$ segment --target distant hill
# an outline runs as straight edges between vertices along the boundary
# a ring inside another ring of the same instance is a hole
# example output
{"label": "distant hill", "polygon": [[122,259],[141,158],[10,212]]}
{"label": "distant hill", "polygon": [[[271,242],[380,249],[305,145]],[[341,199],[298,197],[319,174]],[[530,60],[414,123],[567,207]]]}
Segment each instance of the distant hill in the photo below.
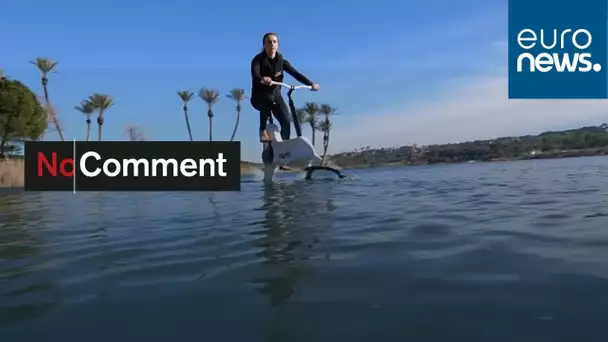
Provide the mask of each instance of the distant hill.
{"label": "distant hill", "polygon": [[262,163],[256,163],[248,161],[241,161],[241,166],[252,167],[258,167],[262,165]]}
{"label": "distant hill", "polygon": [[259,169],[262,165],[261,163],[257,163],[246,161],[241,161],[241,172],[245,173],[257,168]]}
{"label": "distant hill", "polygon": [[334,163],[345,168],[369,167],[383,165],[416,165],[441,163],[483,161],[570,157],[598,155],[608,155],[608,123],[597,126],[590,126],[560,131],[549,131],[534,135],[511,137],[502,137],[494,139],[472,141],[460,143],[419,146],[415,145],[390,148],[371,149],[369,146],[360,150],[332,155],[329,159]]}
{"label": "distant hill", "polygon": [[[553,158],[601,155],[608,155],[608,124],[604,123],[598,126],[590,126],[560,131],[549,131],[534,135],[511,137],[502,137],[486,140],[480,140],[458,143],[418,146],[418,145],[373,149],[368,146],[364,148],[348,152],[327,156],[330,162],[342,168],[352,168],[369,167],[385,165],[417,165],[442,163],[528,159]],[[263,166],[259,162],[241,161],[241,171],[246,173],[254,169],[259,169]],[[16,146],[11,156],[19,158],[20,148]],[[293,165],[294,172],[302,168],[305,164]]]}

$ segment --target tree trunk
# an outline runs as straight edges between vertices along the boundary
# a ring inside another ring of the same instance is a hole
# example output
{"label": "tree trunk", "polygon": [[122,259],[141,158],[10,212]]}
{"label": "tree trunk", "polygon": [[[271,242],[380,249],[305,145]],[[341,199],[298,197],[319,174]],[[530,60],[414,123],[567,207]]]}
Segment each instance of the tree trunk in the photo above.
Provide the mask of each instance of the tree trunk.
{"label": "tree trunk", "polygon": [[7,140],[7,135],[3,135],[0,141],[0,159],[4,159],[6,156],[5,151],[6,143],[8,139]]}
{"label": "tree trunk", "polygon": [[315,145],[315,132],[316,134],[314,124],[311,123],[310,125],[312,133],[312,142],[314,148]]}
{"label": "tree trunk", "polygon": [[329,132],[324,132],[323,141],[323,152],[321,164],[323,164],[324,163],[327,152],[329,141]]}
{"label": "tree trunk", "polygon": [[188,111],[188,107],[184,105],[183,109],[185,117],[185,119],[189,136],[191,143],[193,140],[193,139],[191,131],[191,127],[189,122]]}
{"label": "tree trunk", "polygon": [[233,140],[237,131],[238,125],[239,125],[240,115],[240,109],[237,109],[237,119],[236,117],[235,127],[232,134],[230,141],[234,141]]}
{"label": "tree trunk", "polygon": [[210,141],[214,140],[212,138],[212,116],[210,116],[208,117],[209,121],[209,141]]}
{"label": "tree trunk", "polygon": [[86,141],[88,142],[90,138],[90,122],[87,122],[86,137]]}
{"label": "tree trunk", "polygon": [[62,131],[56,116],[51,106],[49,98],[48,90],[47,88],[48,80],[44,75],[42,78],[43,91],[47,107],[47,113],[50,114],[54,124],[60,137],[61,141],[65,141]]}
{"label": "tree trunk", "polygon": [[103,110],[100,110],[99,115],[97,120],[98,124],[98,141],[101,142],[102,140],[102,135],[103,117]]}
{"label": "tree trunk", "polygon": [[9,116],[7,121],[4,125],[4,133],[0,141],[0,158],[4,158],[6,157],[5,150],[6,144],[9,139],[9,133],[7,133],[14,129],[13,128],[12,124],[14,119],[14,116]]}

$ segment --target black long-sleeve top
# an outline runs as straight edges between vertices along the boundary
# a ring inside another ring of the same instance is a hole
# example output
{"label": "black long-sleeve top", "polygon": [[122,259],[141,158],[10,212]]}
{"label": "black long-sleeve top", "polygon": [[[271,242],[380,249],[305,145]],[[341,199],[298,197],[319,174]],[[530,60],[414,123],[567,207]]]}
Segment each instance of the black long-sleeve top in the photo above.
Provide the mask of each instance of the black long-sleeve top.
{"label": "black long-sleeve top", "polygon": [[263,51],[253,58],[251,62],[252,88],[252,97],[266,97],[270,95],[280,95],[280,85],[266,85],[261,83],[263,77],[269,77],[276,82],[283,82],[284,76],[284,71],[301,83],[311,86],[314,83],[296,70],[281,54],[277,53],[275,58],[271,58]]}

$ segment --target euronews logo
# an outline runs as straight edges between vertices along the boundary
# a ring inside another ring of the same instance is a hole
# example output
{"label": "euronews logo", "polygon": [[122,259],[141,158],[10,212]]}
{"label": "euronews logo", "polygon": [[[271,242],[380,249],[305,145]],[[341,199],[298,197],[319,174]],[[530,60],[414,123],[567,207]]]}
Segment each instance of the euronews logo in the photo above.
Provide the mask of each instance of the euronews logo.
{"label": "euronews logo", "polygon": [[589,30],[585,29],[566,29],[562,30],[554,29],[548,32],[541,28],[538,32],[528,28],[520,30],[517,36],[517,44],[521,49],[530,50],[539,47],[547,51],[539,53],[525,52],[519,54],[517,58],[516,67],[517,73],[532,72],[548,73],[553,71],[561,73],[576,73],[599,72],[603,69],[601,63],[592,63],[593,54],[588,49],[592,46],[593,36]]}
{"label": "euronews logo", "polygon": [[508,37],[508,98],[514,99],[608,99],[608,0],[578,0],[575,7],[570,0],[509,0]]}

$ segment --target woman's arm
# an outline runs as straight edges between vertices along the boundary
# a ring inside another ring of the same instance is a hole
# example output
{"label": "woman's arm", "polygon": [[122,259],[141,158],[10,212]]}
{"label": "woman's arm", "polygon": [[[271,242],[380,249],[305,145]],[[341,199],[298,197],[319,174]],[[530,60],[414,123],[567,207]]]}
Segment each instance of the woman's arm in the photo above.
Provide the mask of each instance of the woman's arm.
{"label": "woman's arm", "polygon": [[261,69],[260,64],[261,64],[259,58],[255,57],[254,57],[251,63],[251,72],[253,79],[255,83],[260,83],[262,82],[262,78],[260,70]]}
{"label": "woman's arm", "polygon": [[288,61],[284,59],[283,62],[283,67],[286,72],[298,81],[306,85],[311,86],[313,85],[313,82],[311,81],[295,69]]}

